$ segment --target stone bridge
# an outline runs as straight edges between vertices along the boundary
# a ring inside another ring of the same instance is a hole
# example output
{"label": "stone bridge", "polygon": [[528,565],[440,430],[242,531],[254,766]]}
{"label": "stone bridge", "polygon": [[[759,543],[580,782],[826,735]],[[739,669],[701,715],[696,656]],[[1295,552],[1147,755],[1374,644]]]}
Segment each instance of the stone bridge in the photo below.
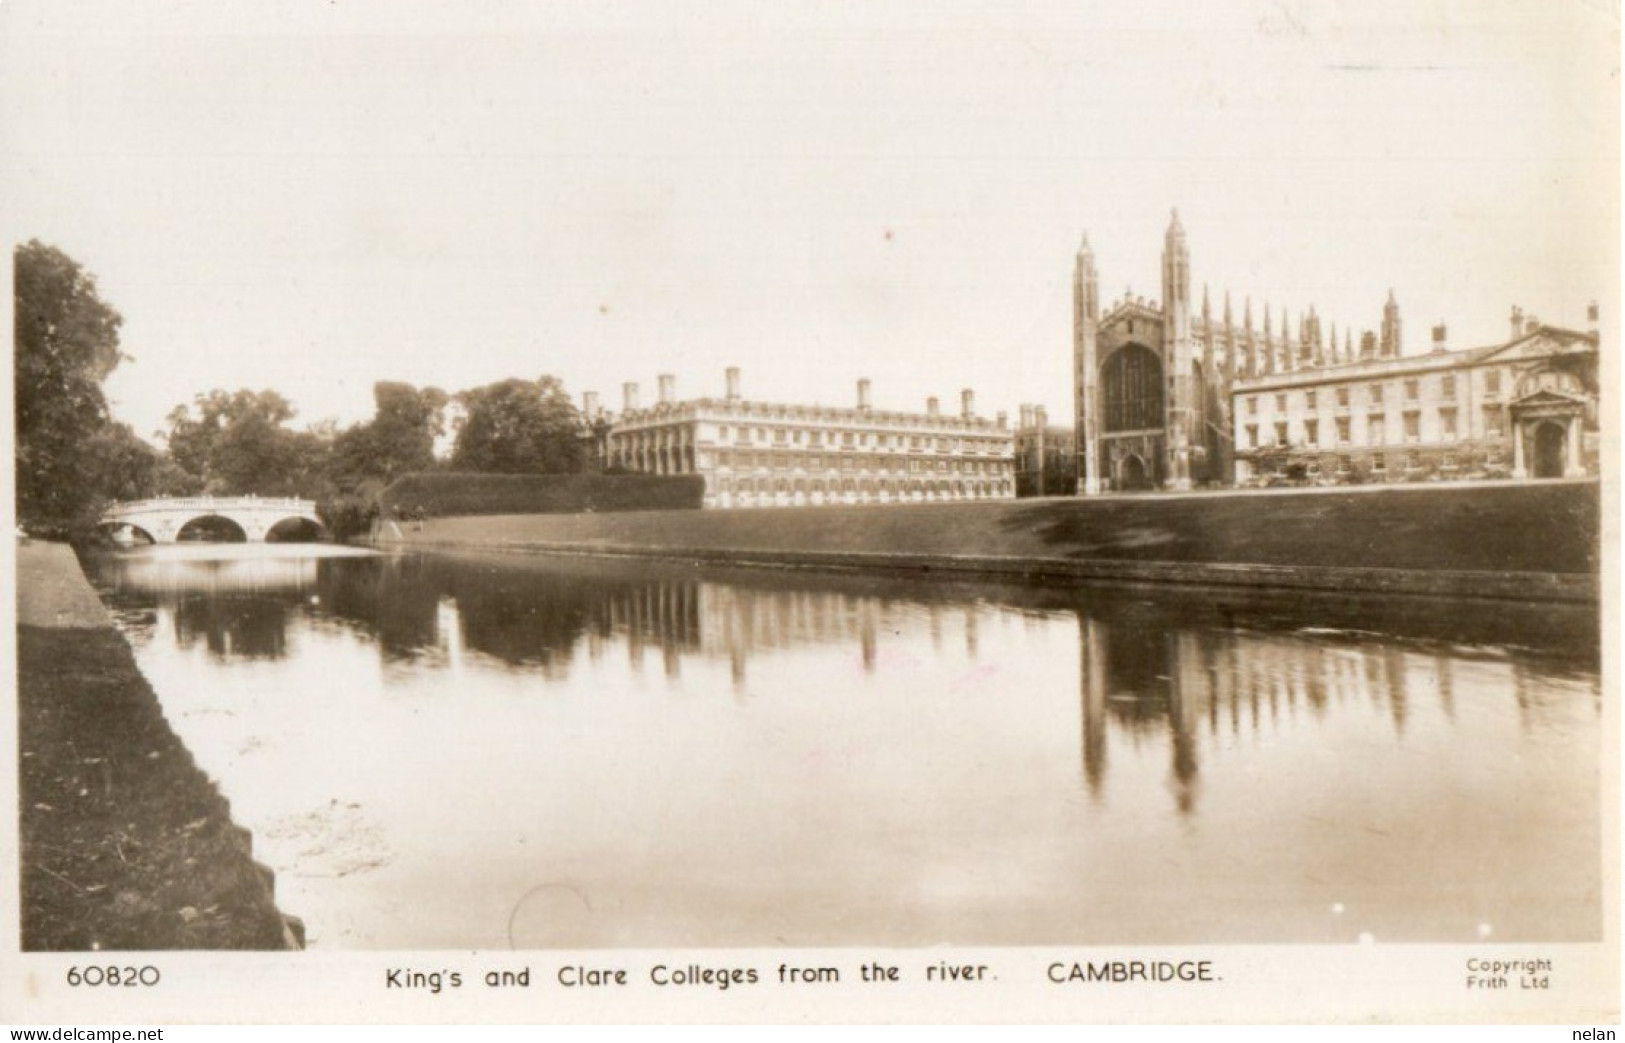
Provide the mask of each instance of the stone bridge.
{"label": "stone bridge", "polygon": [[100,525],[116,532],[127,527],[159,544],[221,537],[250,542],[308,539],[327,531],[315,512],[315,501],[291,498],[229,497],[205,497],[164,498],[116,503],[103,513]]}

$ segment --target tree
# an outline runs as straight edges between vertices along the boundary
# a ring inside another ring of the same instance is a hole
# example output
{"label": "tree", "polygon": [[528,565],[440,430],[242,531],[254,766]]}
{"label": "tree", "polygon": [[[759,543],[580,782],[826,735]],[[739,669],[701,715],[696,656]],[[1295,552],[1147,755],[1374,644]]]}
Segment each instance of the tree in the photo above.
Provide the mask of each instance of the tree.
{"label": "tree", "polygon": [[458,470],[492,473],[563,473],[580,471],[584,457],[579,414],[558,379],[546,375],[535,381],[511,379],[461,392],[456,398],[466,411],[459,425],[450,464]]}
{"label": "tree", "polygon": [[86,451],[90,462],[88,470],[92,486],[100,497],[110,500],[132,500],[161,495],[182,495],[194,491],[189,476],[157,449],[140,438],[126,423],[107,423],[86,441]]}
{"label": "tree", "polygon": [[110,422],[101,384],[124,357],[119,348],[120,315],[99,296],[95,278],[64,253],[35,240],[14,250],[14,355],[17,493],[17,516],[26,526],[67,528],[84,517],[103,495],[97,488],[92,439]]}
{"label": "tree", "polygon": [[293,478],[301,467],[292,433],[259,414],[249,413],[226,425],[213,445],[209,460],[209,481],[207,487],[210,491],[228,495],[285,495],[292,492]]}
{"label": "tree", "polygon": [[278,392],[267,390],[257,392],[244,389],[233,392],[215,390],[195,396],[193,407],[179,406],[169,414],[170,429],[167,437],[170,457],[180,469],[191,476],[197,488],[206,493],[224,495],[316,495],[321,491],[332,435],[318,430],[295,432],[284,425],[296,415],[293,406]]}
{"label": "tree", "polygon": [[240,424],[249,424],[261,430],[278,429],[295,414],[291,403],[274,390],[256,392],[245,389],[232,392],[217,389],[194,396],[192,407],[183,404],[174,408],[167,418],[170,426],[167,438],[171,459],[206,486],[220,484],[215,471],[218,463],[217,456],[222,439],[230,429]]}
{"label": "tree", "polygon": [[449,400],[445,392],[433,387],[419,389],[404,383],[380,382],[374,385],[375,415],[369,423],[352,426],[334,440],[332,478],[341,487],[352,487],[375,479],[386,485],[403,474],[430,469],[434,463],[434,444],[444,431],[444,411]]}
{"label": "tree", "polygon": [[445,392],[435,387],[419,389],[404,383],[380,382],[374,386],[376,409],[372,426],[378,476],[388,481],[402,474],[427,469],[434,464],[434,443],[444,433],[444,410],[449,400]]}
{"label": "tree", "polygon": [[332,533],[341,539],[367,530],[378,515],[380,494],[384,488],[402,475],[433,468],[435,442],[444,432],[445,408],[450,400],[444,391],[433,387],[419,389],[409,384],[385,381],[374,385],[375,414],[370,421],[349,428],[332,437],[324,491],[316,507]]}
{"label": "tree", "polygon": [[367,532],[379,515],[382,486],[371,480],[352,488],[332,491],[317,503],[317,512],[334,538],[341,540]]}

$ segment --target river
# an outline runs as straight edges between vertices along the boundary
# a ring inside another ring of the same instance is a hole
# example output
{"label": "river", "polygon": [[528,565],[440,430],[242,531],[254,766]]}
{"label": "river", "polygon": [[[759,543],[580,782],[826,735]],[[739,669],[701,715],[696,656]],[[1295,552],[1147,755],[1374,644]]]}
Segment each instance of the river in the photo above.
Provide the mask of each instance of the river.
{"label": "river", "polygon": [[1565,606],[1249,594],[1199,589],[1079,588],[510,556],[386,556],[284,546],[152,548],[93,557],[87,565],[178,732],[255,837],[255,856],[277,871],[279,905],[305,920],[312,949],[475,949],[592,947],[1585,941],[1602,938],[1600,792],[1603,724],[1596,611]]}

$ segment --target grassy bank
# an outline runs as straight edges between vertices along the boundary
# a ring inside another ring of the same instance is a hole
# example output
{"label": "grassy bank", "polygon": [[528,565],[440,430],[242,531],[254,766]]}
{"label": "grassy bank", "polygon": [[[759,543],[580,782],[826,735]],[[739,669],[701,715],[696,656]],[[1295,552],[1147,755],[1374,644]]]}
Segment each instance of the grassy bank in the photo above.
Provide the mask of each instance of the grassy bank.
{"label": "grassy bank", "polygon": [[287,949],[289,930],[274,903],[269,873],[250,859],[248,835],[231,822],[229,806],[172,731],[121,634],[93,620],[99,607],[83,603],[89,588],[65,546],[19,547],[18,705],[19,719],[22,948],[29,951],[208,949]]}
{"label": "grassy bank", "polygon": [[1595,482],[1414,487],[1352,491],[1297,491],[857,507],[831,507],[598,515],[512,516],[434,519],[404,537],[408,542],[683,554],[779,556],[797,563],[846,557],[860,563],[881,556],[1014,562],[1111,563],[1174,571],[1185,565],[1219,569],[1331,570],[1592,577],[1598,570],[1600,515]]}

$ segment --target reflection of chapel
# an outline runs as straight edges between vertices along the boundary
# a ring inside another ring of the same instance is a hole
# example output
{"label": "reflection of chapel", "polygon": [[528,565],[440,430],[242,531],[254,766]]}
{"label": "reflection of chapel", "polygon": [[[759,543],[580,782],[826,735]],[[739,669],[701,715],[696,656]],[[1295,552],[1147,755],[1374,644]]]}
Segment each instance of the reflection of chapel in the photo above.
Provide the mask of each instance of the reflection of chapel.
{"label": "reflection of chapel", "polygon": [[1399,305],[1390,292],[1379,332],[1327,334],[1313,307],[1301,317],[1295,333],[1284,311],[1277,331],[1266,304],[1262,326],[1255,328],[1250,300],[1237,324],[1227,294],[1221,318],[1214,319],[1205,290],[1199,314],[1192,315],[1189,250],[1176,211],[1164,237],[1161,303],[1126,296],[1101,313],[1094,257],[1086,237],[1077,254],[1074,281],[1074,383],[1080,494],[1238,484],[1337,484],[1482,478],[1556,478],[1598,473],[1597,309],[1592,305],[1590,333],[1550,327],[1514,308],[1509,341],[1488,347],[1449,351],[1444,326],[1435,327],[1429,353],[1404,355]]}

